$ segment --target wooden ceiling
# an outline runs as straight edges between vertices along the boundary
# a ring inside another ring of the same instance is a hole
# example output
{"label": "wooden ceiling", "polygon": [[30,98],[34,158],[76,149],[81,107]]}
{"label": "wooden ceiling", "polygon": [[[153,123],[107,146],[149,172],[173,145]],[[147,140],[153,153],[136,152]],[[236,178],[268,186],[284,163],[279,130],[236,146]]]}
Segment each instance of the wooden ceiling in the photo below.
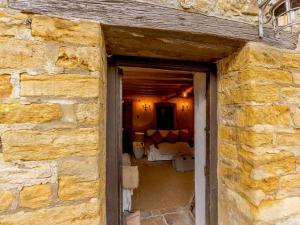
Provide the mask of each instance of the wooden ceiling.
{"label": "wooden ceiling", "polygon": [[156,96],[165,97],[171,95],[180,95],[186,90],[193,86],[193,74],[186,72],[162,70],[149,69],[129,68],[123,68],[123,97],[140,96]]}

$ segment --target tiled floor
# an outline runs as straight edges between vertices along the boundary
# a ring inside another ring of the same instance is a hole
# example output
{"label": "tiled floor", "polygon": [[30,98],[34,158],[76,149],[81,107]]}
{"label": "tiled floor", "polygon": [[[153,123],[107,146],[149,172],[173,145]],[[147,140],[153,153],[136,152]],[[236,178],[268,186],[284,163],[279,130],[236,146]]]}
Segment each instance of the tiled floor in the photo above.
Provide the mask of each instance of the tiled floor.
{"label": "tiled floor", "polygon": [[195,222],[193,217],[191,213],[188,208],[177,208],[179,209],[163,210],[155,210],[141,213],[141,225],[195,225]]}

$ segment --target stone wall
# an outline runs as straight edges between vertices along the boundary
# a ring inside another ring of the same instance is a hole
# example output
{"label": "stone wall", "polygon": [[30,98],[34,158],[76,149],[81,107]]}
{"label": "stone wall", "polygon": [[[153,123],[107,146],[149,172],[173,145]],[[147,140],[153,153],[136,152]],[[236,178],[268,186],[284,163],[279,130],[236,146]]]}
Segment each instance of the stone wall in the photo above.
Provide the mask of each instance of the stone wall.
{"label": "stone wall", "polygon": [[83,21],[72,21],[53,18],[37,15],[27,15],[7,9],[5,1],[0,1],[0,141],[0,225],[26,225],[69,224],[92,225],[105,224],[105,138],[106,58],[101,28],[99,24]]}
{"label": "stone wall", "polygon": [[257,0],[137,0],[143,2],[147,2],[153,4],[170,7],[190,12],[197,12],[215,16],[227,18],[235,20],[248,22],[253,23],[257,23],[258,19],[258,9]]}
{"label": "stone wall", "polygon": [[300,52],[280,50],[257,43],[250,43],[238,53],[219,62],[219,170],[220,212],[220,225],[240,225],[244,224],[261,225],[300,225],[300,219],[300,92]]}

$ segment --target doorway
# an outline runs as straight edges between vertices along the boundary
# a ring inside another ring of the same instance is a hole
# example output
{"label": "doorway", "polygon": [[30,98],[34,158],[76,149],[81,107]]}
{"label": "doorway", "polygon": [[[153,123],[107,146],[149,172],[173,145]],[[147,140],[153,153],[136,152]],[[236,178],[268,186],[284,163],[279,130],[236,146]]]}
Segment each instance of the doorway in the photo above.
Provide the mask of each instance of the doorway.
{"label": "doorway", "polygon": [[216,173],[217,159],[216,137],[217,132],[216,121],[216,81],[215,68],[212,64],[205,68],[196,64],[190,67],[191,63],[165,60],[158,60],[156,64],[153,59],[134,59],[118,57],[113,59],[110,63],[108,74],[108,96],[107,133],[110,134],[107,138],[107,176],[109,179],[107,181],[107,219],[108,224],[124,224],[123,213],[123,208],[122,169],[122,155],[123,151],[122,136],[122,80],[123,68],[127,67],[142,68],[149,68],[162,70],[185,71],[194,74],[195,80],[194,79],[195,95],[195,110],[195,125],[197,128],[194,133],[195,141],[195,154],[196,158],[195,169],[195,187],[196,193],[195,195],[196,203],[194,207],[191,203],[191,208],[195,214],[196,220],[195,224],[199,225],[210,224],[217,224],[217,177]]}

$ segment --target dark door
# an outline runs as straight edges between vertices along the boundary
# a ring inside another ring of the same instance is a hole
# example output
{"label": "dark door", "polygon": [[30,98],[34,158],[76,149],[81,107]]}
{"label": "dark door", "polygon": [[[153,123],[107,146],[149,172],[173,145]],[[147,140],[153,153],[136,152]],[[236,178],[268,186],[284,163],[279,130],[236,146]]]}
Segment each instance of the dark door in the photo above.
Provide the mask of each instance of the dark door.
{"label": "dark door", "polygon": [[170,104],[163,103],[159,103],[157,104],[156,105],[156,128],[159,129],[166,130],[170,130],[175,128],[174,119],[175,115],[175,105],[170,103]]}
{"label": "dark door", "polygon": [[123,101],[123,122],[123,153],[131,153],[132,151],[132,102],[130,101]]}

